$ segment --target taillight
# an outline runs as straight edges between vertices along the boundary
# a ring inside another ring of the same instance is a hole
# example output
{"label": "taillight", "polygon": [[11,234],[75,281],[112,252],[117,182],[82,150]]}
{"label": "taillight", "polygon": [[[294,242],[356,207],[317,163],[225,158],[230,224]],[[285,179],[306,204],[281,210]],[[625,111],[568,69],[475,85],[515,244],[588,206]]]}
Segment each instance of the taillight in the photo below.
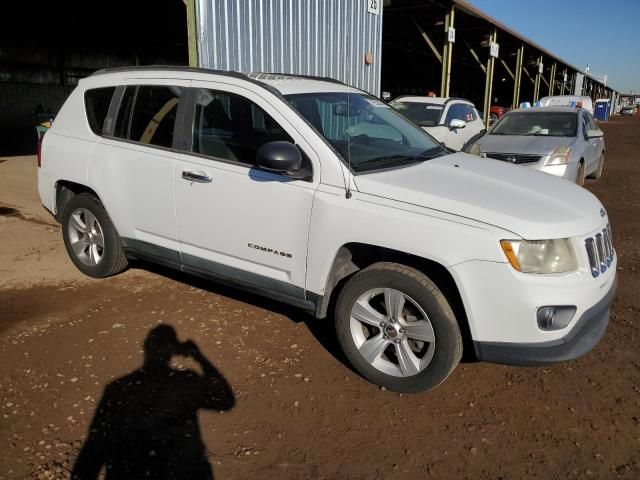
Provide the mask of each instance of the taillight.
{"label": "taillight", "polygon": [[44,136],[46,132],[39,136],[39,137],[37,145],[37,163],[38,167],[41,167],[42,163],[42,144]]}

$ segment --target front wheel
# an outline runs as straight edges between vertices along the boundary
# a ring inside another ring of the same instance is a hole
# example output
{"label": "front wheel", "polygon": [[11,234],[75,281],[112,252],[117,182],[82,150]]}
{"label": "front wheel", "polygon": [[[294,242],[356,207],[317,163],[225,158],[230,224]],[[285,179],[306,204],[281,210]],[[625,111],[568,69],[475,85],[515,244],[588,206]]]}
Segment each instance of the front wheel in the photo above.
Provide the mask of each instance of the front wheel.
{"label": "front wheel", "polygon": [[578,170],[576,175],[576,179],[575,183],[580,186],[584,186],[585,180],[585,170],[584,163],[582,160],[579,164]]}
{"label": "front wheel", "polygon": [[96,196],[88,193],[82,193],[71,198],[64,209],[62,217],[62,232],[66,249],[74,265],[86,275],[96,278],[102,278],[114,275],[124,270],[128,263],[122,247],[120,239],[106,211]]}
{"label": "front wheel", "polygon": [[415,269],[399,264],[383,262],[375,264],[359,272],[346,284],[337,301],[335,323],[338,340],[348,360],[359,373],[372,382],[397,392],[413,393],[433,389],[447,378],[457,365],[462,355],[462,339],[459,327],[450,306],[440,290],[427,276]]}

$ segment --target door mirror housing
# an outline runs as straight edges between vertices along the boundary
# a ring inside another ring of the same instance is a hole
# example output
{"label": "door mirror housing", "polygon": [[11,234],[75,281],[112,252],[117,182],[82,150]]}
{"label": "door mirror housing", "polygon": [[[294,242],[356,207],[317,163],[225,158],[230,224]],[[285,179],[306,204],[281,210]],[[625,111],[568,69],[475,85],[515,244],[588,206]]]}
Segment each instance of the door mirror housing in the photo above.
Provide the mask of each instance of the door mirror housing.
{"label": "door mirror housing", "polygon": [[464,120],[458,119],[452,119],[449,124],[449,129],[452,130],[466,127],[466,123]]}
{"label": "door mirror housing", "polygon": [[[293,178],[298,178],[301,171],[302,163],[302,155],[297,146],[290,142],[286,141],[272,141],[261,146],[256,153],[256,165],[262,169],[285,174]],[[304,172],[304,177],[308,176],[308,172]]]}
{"label": "door mirror housing", "polygon": [[602,130],[596,129],[591,129],[587,131],[587,138],[600,138],[604,136],[604,132]]}

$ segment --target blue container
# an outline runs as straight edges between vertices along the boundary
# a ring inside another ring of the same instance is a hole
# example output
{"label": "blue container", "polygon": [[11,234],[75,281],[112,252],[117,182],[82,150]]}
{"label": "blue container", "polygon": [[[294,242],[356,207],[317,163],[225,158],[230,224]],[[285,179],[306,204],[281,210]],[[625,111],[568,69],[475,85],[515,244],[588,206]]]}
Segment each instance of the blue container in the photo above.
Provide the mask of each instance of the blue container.
{"label": "blue container", "polygon": [[594,117],[601,121],[607,121],[609,117],[610,104],[610,100],[596,100],[594,110]]}

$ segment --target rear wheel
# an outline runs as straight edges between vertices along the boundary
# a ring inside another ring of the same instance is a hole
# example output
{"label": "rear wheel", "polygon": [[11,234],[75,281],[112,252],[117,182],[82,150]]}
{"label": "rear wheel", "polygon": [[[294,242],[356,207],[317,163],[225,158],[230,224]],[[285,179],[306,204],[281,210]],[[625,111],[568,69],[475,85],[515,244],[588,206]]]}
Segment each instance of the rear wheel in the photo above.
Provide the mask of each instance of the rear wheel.
{"label": "rear wheel", "polygon": [[576,177],[576,184],[580,186],[584,186],[585,180],[585,171],[584,162],[580,160],[578,171]]}
{"label": "rear wheel", "polygon": [[412,393],[432,389],[446,379],[458,363],[462,354],[462,342],[460,330],[451,308],[442,293],[430,279],[418,270],[395,263],[378,263],[359,272],[346,284],[338,299],[335,318],[337,337],[346,356],[356,370],[370,381],[394,391]]}
{"label": "rear wheel", "polygon": [[65,246],[70,257],[75,266],[86,275],[96,278],[101,278],[111,276],[121,272],[127,267],[128,263],[122,247],[120,239],[107,213],[97,197],[88,193],[82,193],[71,198],[65,207],[62,217],[62,229]]}

